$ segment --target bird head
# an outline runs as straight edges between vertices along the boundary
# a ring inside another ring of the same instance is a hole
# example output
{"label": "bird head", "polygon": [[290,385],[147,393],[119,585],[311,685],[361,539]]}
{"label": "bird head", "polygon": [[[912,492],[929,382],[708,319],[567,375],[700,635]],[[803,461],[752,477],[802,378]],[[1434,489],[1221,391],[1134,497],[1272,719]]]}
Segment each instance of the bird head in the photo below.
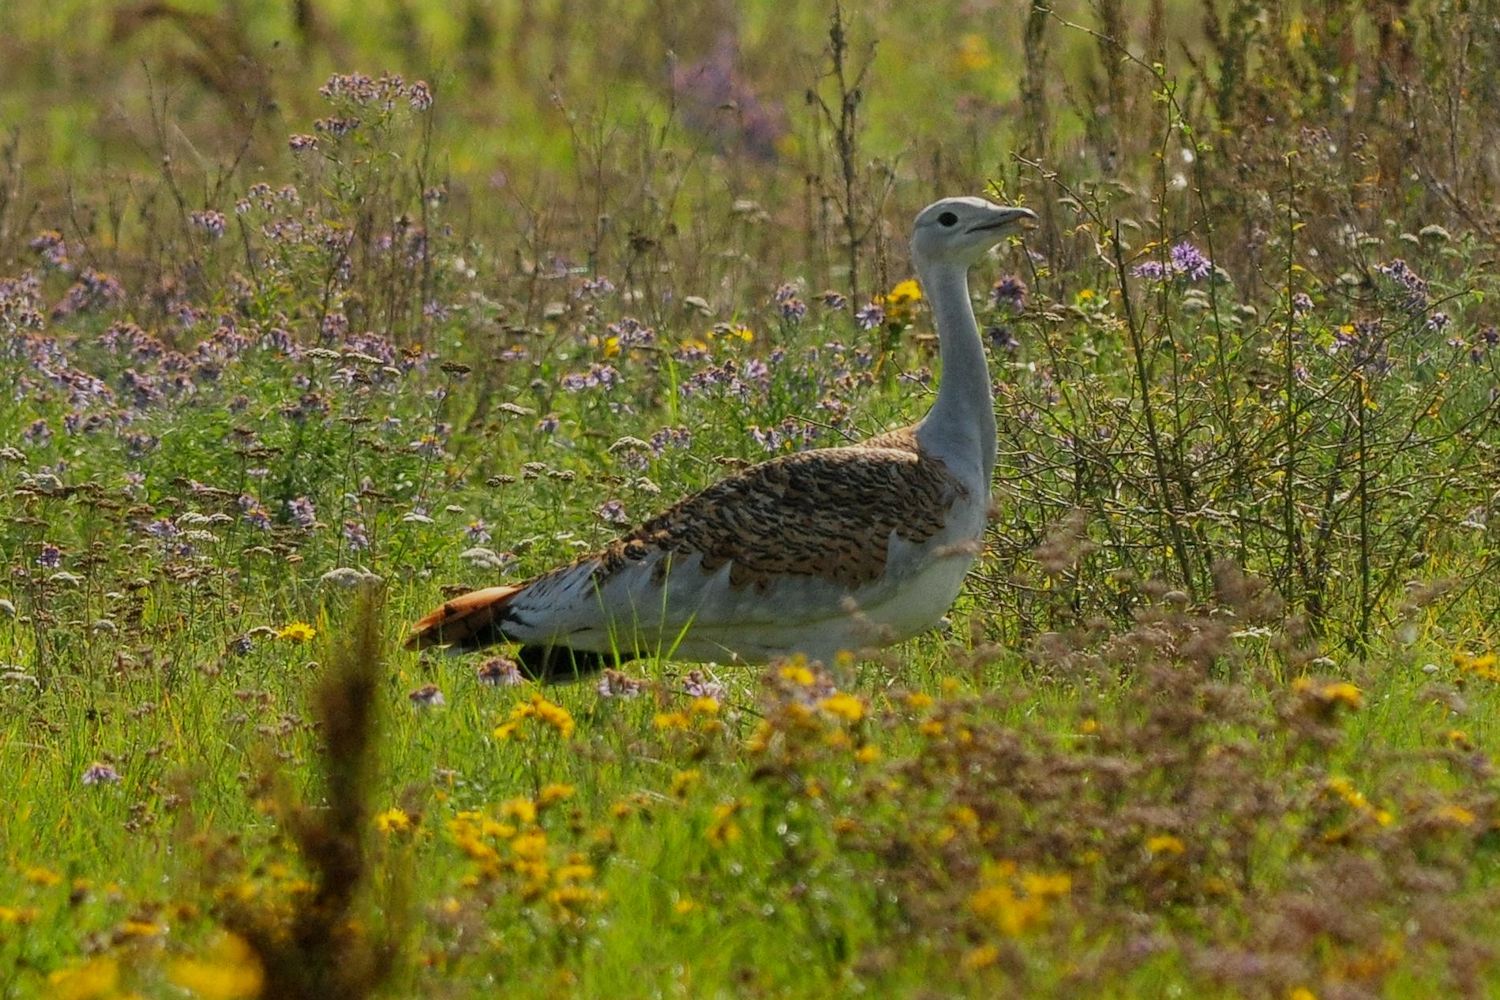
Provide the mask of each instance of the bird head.
{"label": "bird head", "polygon": [[937,201],[923,209],[915,219],[911,244],[913,258],[918,264],[945,262],[969,267],[1006,235],[1019,229],[1024,220],[1035,220],[1035,213],[1026,208],[997,205],[979,197],[952,197]]}

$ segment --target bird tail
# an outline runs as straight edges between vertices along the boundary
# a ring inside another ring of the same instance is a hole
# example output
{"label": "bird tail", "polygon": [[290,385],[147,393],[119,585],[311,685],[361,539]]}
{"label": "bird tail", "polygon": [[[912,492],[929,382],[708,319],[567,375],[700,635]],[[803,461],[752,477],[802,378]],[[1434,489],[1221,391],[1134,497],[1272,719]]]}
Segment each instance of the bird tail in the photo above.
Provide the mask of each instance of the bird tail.
{"label": "bird tail", "polygon": [[507,639],[502,627],[509,603],[524,588],[517,586],[498,586],[470,592],[451,599],[418,621],[405,642],[405,648],[415,651],[435,645],[449,645],[460,651],[474,651]]}

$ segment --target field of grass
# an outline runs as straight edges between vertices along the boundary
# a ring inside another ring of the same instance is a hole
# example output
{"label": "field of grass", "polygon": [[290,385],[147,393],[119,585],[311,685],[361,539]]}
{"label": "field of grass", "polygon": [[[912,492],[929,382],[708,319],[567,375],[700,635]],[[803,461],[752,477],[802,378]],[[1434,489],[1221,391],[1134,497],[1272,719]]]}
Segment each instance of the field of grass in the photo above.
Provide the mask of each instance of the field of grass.
{"label": "field of grass", "polygon": [[[0,997],[1017,996],[1361,998],[1495,995],[1500,868],[1500,337],[1498,323],[1500,36],[1490,15],[1445,0],[1276,6],[1246,0],[869,6],[572,2],[123,4],[10,0],[0,67],[0,798]],[[401,650],[406,627],[450,592],[527,577],[592,546],[746,461],[867,436],[921,416],[940,378],[930,313],[906,283],[908,220],[934,196],[963,192],[1034,207],[1041,223],[975,269],[974,296],[995,379],[1001,442],[989,545],[942,629],[863,660],[736,669],[645,659],[577,684],[541,689],[518,678],[504,648],[462,659]]]}

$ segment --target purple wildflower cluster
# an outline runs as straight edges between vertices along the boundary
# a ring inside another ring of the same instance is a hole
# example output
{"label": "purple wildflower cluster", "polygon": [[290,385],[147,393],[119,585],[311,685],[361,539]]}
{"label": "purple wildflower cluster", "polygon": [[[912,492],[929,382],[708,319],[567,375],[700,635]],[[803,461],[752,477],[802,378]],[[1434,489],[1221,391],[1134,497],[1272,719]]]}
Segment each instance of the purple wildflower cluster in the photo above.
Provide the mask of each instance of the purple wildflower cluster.
{"label": "purple wildflower cluster", "polygon": [[1167,261],[1149,260],[1138,264],[1132,272],[1136,277],[1149,281],[1159,281],[1180,277],[1189,282],[1198,282],[1211,276],[1214,269],[1212,262],[1195,245],[1183,240],[1171,247]]}
{"label": "purple wildflower cluster", "polygon": [[404,100],[412,110],[423,112],[431,108],[433,100],[430,86],[424,81],[405,82],[400,75],[383,72],[379,78],[372,78],[365,74],[356,72],[347,74],[333,74],[318,92],[331,102],[363,107],[375,107],[389,111],[399,102]]}
{"label": "purple wildflower cluster", "polygon": [[800,323],[807,313],[806,303],[799,297],[797,287],[789,282],[778,287],[774,295],[774,300],[784,321],[795,324]]}
{"label": "purple wildflower cluster", "polygon": [[748,430],[752,439],[768,453],[776,454],[788,451],[798,451],[812,446],[816,439],[817,433],[815,426],[804,421],[789,417],[776,426],[767,428],[751,425]]}
{"label": "purple wildflower cluster", "polygon": [[575,393],[593,389],[602,389],[607,393],[621,382],[621,375],[613,365],[594,363],[585,371],[568,373],[561,378],[561,386],[566,392]]}
{"label": "purple wildflower cluster", "polygon": [[1430,303],[1428,283],[1411,269],[1404,259],[1396,258],[1389,262],[1378,266],[1376,271],[1389,280],[1401,295],[1403,309],[1410,314],[1417,315],[1425,313]]}
{"label": "purple wildflower cluster", "polygon": [[871,302],[854,313],[855,322],[859,329],[868,331],[882,326],[886,318],[885,310],[880,304]]}
{"label": "purple wildflower cluster", "polygon": [[1389,339],[1383,334],[1382,324],[1376,320],[1365,320],[1335,330],[1333,341],[1328,350],[1329,355],[1346,355],[1351,366],[1368,376],[1375,377],[1387,374],[1394,366],[1389,354]]}

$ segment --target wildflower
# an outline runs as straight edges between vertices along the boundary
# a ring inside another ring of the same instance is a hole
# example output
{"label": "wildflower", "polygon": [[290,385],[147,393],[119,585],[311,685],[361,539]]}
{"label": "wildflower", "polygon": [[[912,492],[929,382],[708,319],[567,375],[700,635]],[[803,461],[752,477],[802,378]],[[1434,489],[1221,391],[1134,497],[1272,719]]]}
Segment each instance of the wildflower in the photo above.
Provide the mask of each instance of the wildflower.
{"label": "wildflower", "polygon": [[846,723],[853,724],[858,722],[863,718],[865,711],[864,706],[860,699],[852,695],[843,693],[837,693],[824,698],[818,703],[818,707],[826,713],[839,719]]}
{"label": "wildflower", "polygon": [[83,772],[81,779],[83,784],[88,785],[119,783],[122,779],[120,773],[112,766],[106,763],[94,762],[87,766]]}
{"label": "wildflower", "polygon": [[214,239],[222,238],[227,228],[227,221],[225,216],[220,212],[212,210],[190,212],[189,222],[194,226],[205,231]]}
{"label": "wildflower", "polygon": [[596,514],[604,522],[610,524],[627,524],[629,519],[622,502],[617,499],[611,499],[606,501],[597,508]]}
{"label": "wildflower", "polygon": [[831,290],[822,292],[820,297],[823,307],[829,310],[836,311],[841,311],[847,306],[848,302],[847,297],[838,292]]}
{"label": "wildflower", "polygon": [[346,519],[343,524],[343,536],[352,551],[362,551],[370,548],[370,540],[366,528],[358,522]]}
{"label": "wildflower", "polygon": [[388,835],[395,834],[404,834],[410,832],[413,824],[411,816],[399,807],[392,807],[377,814],[374,818],[374,826],[380,833]]}
{"label": "wildflower", "polygon": [[692,669],[683,679],[683,692],[693,698],[709,698],[722,701],[724,691],[723,685],[716,681],[710,679],[702,670]]}
{"label": "wildflower", "polygon": [[293,153],[317,150],[319,145],[316,137],[309,134],[292,134],[287,141],[290,149]]}
{"label": "wildflower", "polygon": [[1292,310],[1294,315],[1299,316],[1304,315],[1312,310],[1314,306],[1313,300],[1310,295],[1304,292],[1300,292],[1293,295],[1291,301]]}
{"label": "wildflower", "polygon": [[998,962],[1000,955],[998,947],[992,944],[986,944],[966,952],[961,961],[962,968],[969,971],[977,971],[992,966]]}
{"label": "wildflower", "polygon": [[39,253],[51,267],[63,270],[69,268],[70,264],[66,242],[59,230],[47,230],[38,233],[28,244],[29,248]]}
{"label": "wildflower", "polygon": [[226,933],[203,957],[178,959],[169,964],[167,977],[173,984],[194,994],[202,1000],[249,1000],[261,996],[264,983],[264,972],[254,952],[241,937]]}
{"label": "wildflower", "polygon": [[564,707],[550,701],[538,694],[534,694],[529,701],[519,703],[514,706],[507,721],[494,731],[494,738],[501,741],[524,738],[522,726],[528,720],[534,720],[540,725],[551,728],[563,739],[571,739],[575,729],[574,719]]}
{"label": "wildflower", "polygon": [[435,707],[440,707],[446,704],[443,694],[436,684],[427,684],[410,691],[407,697],[414,708]]}
{"label": "wildflower", "polygon": [[710,844],[715,847],[724,847],[737,841],[742,835],[741,829],[735,818],[744,806],[744,802],[737,799],[715,805],[713,818],[706,832]]}
{"label": "wildflower", "polygon": [[305,530],[312,530],[316,525],[316,514],[313,502],[305,496],[300,496],[286,502],[289,519],[299,527]]}
{"label": "wildflower", "polygon": [[680,730],[686,730],[691,727],[687,716],[681,712],[674,711],[667,713],[655,713],[653,720],[654,728],[661,731]]}
{"label": "wildflower", "polygon": [[118,988],[120,976],[118,961],[111,955],[101,955],[79,966],[54,971],[48,976],[49,994],[55,1000],[90,1000],[114,996]]}
{"label": "wildflower", "polygon": [[26,869],[22,874],[24,880],[33,885],[46,888],[54,886],[60,883],[62,879],[61,875],[47,868],[39,866],[33,866]]}
{"label": "wildflower", "polygon": [[862,330],[871,330],[882,326],[886,320],[886,314],[884,308],[878,303],[872,302],[855,312],[854,317],[857,326]]}
{"label": "wildflower", "polygon": [[1167,267],[1159,261],[1153,260],[1148,260],[1136,265],[1132,272],[1135,277],[1150,281],[1161,281],[1168,275]]}
{"label": "wildflower", "polygon": [[553,782],[543,786],[537,796],[537,802],[540,807],[545,808],[571,798],[575,792],[575,787],[569,784]]}
{"label": "wildflower", "polygon": [[1170,258],[1173,271],[1187,278],[1191,282],[1197,282],[1210,275],[1213,270],[1213,265],[1201,251],[1190,243],[1183,241],[1173,246],[1170,251]]}
{"label": "wildflower", "polygon": [[802,663],[793,662],[783,666],[779,671],[780,678],[793,684],[806,687],[814,684],[815,676],[811,670]]}
{"label": "wildflower", "polygon": [[645,690],[646,684],[644,680],[631,677],[617,670],[606,669],[601,675],[595,688],[601,697],[627,699],[637,697]]}
{"label": "wildflower", "polygon": [[701,784],[701,772],[696,769],[688,769],[676,772],[673,777],[670,788],[670,792],[673,797],[679,799],[685,799],[691,790]]}
{"label": "wildflower", "polygon": [[1433,818],[1440,824],[1456,827],[1469,827],[1474,825],[1477,819],[1472,811],[1458,804],[1450,803],[1442,806],[1434,811]]}
{"label": "wildflower", "polygon": [[997,280],[991,290],[991,299],[996,308],[1007,308],[1012,312],[1018,314],[1023,311],[1027,288],[1024,282],[1018,277],[1014,275],[1005,275]]}
{"label": "wildflower", "polygon": [[674,902],[673,907],[674,913],[679,916],[684,916],[700,909],[700,904],[688,897],[681,897]]}
{"label": "wildflower", "polygon": [[48,569],[55,569],[61,567],[62,557],[62,552],[59,547],[51,543],[43,543],[36,561],[39,566]]}
{"label": "wildflower", "polygon": [[417,112],[424,112],[430,109],[433,103],[433,97],[430,87],[426,81],[417,80],[407,87],[407,97],[410,107]]}
{"label": "wildflower", "polygon": [[1179,837],[1169,834],[1157,834],[1147,839],[1145,846],[1147,852],[1155,856],[1166,855],[1182,855],[1186,849],[1186,845]]}
{"label": "wildflower", "polygon": [[285,639],[296,642],[306,642],[315,637],[317,633],[315,628],[307,622],[299,621],[293,621],[275,632],[278,639]]}
{"label": "wildflower", "polygon": [[515,661],[502,657],[492,657],[481,663],[477,669],[477,677],[480,682],[492,686],[513,686],[521,684],[524,680]]}

